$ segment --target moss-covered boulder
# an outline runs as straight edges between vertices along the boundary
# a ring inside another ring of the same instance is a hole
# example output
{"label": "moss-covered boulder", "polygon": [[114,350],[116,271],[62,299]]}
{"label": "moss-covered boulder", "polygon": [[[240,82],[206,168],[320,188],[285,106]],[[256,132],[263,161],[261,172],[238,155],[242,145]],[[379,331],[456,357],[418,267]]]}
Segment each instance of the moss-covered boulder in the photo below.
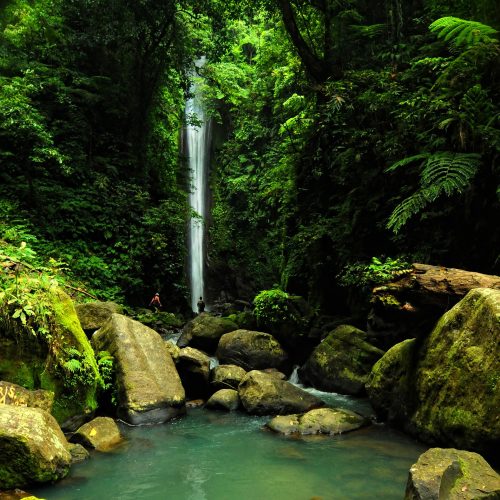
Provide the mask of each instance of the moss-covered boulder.
{"label": "moss-covered boulder", "polygon": [[289,367],[288,356],[278,341],[271,335],[266,333],[246,330],[238,330],[222,335],[216,353],[216,355],[222,364],[234,364],[242,367],[246,370],[253,370],[269,368],[275,368],[286,371]]}
{"label": "moss-covered boulder", "polygon": [[61,345],[60,351],[55,350],[50,353],[46,368],[40,375],[40,388],[55,392],[53,414],[60,423],[64,426],[65,421],[75,416],[86,418],[94,412],[97,407],[96,392],[100,386],[101,381],[94,352],[79,322],[73,302],[69,296],[60,287],[52,287],[48,296],[52,310],[51,323],[51,334]]}
{"label": "moss-covered boulder", "polygon": [[[0,340],[0,379],[20,385],[28,389],[45,389],[55,394],[52,413],[64,428],[66,422],[74,417],[81,424],[97,408],[96,392],[101,382],[93,350],[80,324],[71,298],[57,285],[46,289],[40,288],[34,301],[46,312],[47,324],[43,324],[43,331],[37,331],[35,336],[29,329],[21,329],[13,336],[6,330]],[[38,321],[35,316],[33,328],[38,328]]]}
{"label": "moss-covered boulder", "polygon": [[102,327],[112,314],[117,313],[121,314],[123,312],[121,306],[113,302],[105,302],[96,301],[87,303],[77,304],[75,307],[81,325],[83,329],[87,334],[91,334],[98,329]]}
{"label": "moss-covered boulder", "polygon": [[224,334],[238,329],[237,324],[230,320],[225,318],[215,317],[207,313],[202,313],[185,325],[183,332],[177,343],[180,348],[188,346],[203,350],[207,352],[213,353],[217,347],[219,340]]}
{"label": "moss-covered boulder", "polygon": [[415,356],[417,351],[415,339],[408,339],[392,347],[384,355],[373,367],[366,384],[366,390],[371,403],[379,419],[386,420],[395,425],[404,425],[411,415],[412,407],[412,385],[414,380]]}
{"label": "moss-covered boulder", "polygon": [[36,483],[51,482],[63,478],[68,473],[71,461],[71,456],[68,450],[68,444],[65,437],[54,418],[48,413],[41,409],[6,405],[0,405],[0,485],[5,489],[21,487]]}
{"label": "moss-covered boulder", "polygon": [[106,324],[92,336],[92,341],[98,351],[106,350],[115,358],[116,378],[116,383],[118,391],[118,415],[126,421],[135,424],[161,423],[185,413],[185,392],[173,361],[160,335],[153,330],[138,322],[119,314],[113,314]]}
{"label": "moss-covered boulder", "polygon": [[500,404],[500,359],[498,355],[500,339],[500,290],[474,289],[469,292],[464,299],[443,315],[430,335],[420,342],[409,340],[395,346],[375,365],[367,383],[367,390],[373,405],[379,415],[401,426],[409,432],[426,442],[476,451],[489,457],[500,448],[500,420],[497,415]]}
{"label": "moss-covered boulder", "polygon": [[364,393],[364,387],[368,376],[373,366],[382,356],[384,352],[370,344],[366,340],[366,334],[353,326],[343,325],[333,330],[315,349],[299,372],[301,380],[319,389],[353,395],[360,395]]}
{"label": "moss-covered boulder", "polygon": [[405,496],[405,500],[442,500],[500,499],[500,477],[481,456],[476,453],[453,449],[432,448],[421,455],[416,463],[410,468]]}
{"label": "moss-covered boulder", "polygon": [[367,424],[367,420],[359,414],[348,410],[327,408],[315,409],[303,414],[297,414],[278,416],[269,421],[266,426],[275,432],[288,435],[292,434],[305,435],[322,434],[331,435],[340,434],[358,429]]}
{"label": "moss-covered boulder", "polygon": [[240,383],[246,374],[246,371],[242,368],[236,365],[218,365],[211,370],[210,375],[210,385],[212,390],[215,391],[222,389],[237,389]]}
{"label": "moss-covered boulder", "polygon": [[0,405],[5,404],[17,406],[38,408],[51,413],[54,400],[54,393],[50,391],[38,390],[31,391],[15,384],[3,381],[0,381]]}
{"label": "moss-covered boulder", "polygon": [[411,429],[424,440],[476,451],[489,455],[500,449],[500,419],[497,412],[500,407],[500,290],[484,289],[474,289],[469,292],[465,298],[444,315],[421,347],[416,373],[414,391],[417,404],[411,420]]}
{"label": "moss-covered boulder", "polygon": [[184,388],[188,397],[192,399],[199,398],[204,398],[208,395],[209,391],[210,361],[210,357],[201,351],[190,347],[187,347],[180,350],[177,364],[177,368]]}
{"label": "moss-covered boulder", "polygon": [[246,411],[251,414],[262,415],[285,415],[295,413],[302,413],[318,407],[324,406],[324,402],[318,398],[299,388],[285,381],[276,378],[257,370],[253,370],[246,374],[239,386],[238,391],[242,404]]}
{"label": "moss-covered boulder", "polygon": [[123,439],[119,428],[115,421],[109,417],[98,417],[82,426],[75,432],[71,438],[72,442],[78,443],[88,448],[103,452],[108,451],[120,443]]}
{"label": "moss-covered boulder", "polygon": [[238,391],[231,389],[221,389],[212,395],[207,402],[206,407],[210,409],[228,411],[232,411],[237,410],[240,406],[240,402],[239,398]]}

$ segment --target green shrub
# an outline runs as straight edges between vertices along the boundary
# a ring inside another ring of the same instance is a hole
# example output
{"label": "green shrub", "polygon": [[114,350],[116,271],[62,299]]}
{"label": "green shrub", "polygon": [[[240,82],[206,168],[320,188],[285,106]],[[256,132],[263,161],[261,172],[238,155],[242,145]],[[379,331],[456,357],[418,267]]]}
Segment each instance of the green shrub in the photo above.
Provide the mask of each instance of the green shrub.
{"label": "green shrub", "polygon": [[361,263],[360,262],[348,265],[343,270],[339,275],[339,281],[342,286],[352,286],[361,288],[368,286],[377,286],[388,282],[403,274],[410,272],[411,268],[411,264],[399,258],[394,259],[390,257],[380,259],[374,256],[369,264]]}

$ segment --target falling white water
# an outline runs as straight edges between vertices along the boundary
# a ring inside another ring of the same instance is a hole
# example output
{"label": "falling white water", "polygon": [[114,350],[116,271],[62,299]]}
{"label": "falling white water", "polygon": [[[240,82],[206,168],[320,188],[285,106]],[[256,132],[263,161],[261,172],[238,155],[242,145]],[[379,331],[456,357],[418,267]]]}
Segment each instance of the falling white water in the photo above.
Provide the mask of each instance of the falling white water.
{"label": "falling white water", "polygon": [[[186,150],[191,178],[191,187],[189,199],[191,207],[198,216],[190,218],[189,229],[189,267],[191,294],[191,305],[193,311],[197,311],[197,302],[200,297],[204,297],[205,225],[207,206],[207,186],[211,132],[210,121],[207,117],[202,102],[200,92],[200,85],[195,79],[191,86],[190,92],[193,97],[186,102],[186,116],[187,120],[186,135]],[[196,68],[201,68],[207,60],[203,57],[195,62]]]}
{"label": "falling white water", "polygon": [[293,369],[293,371],[288,380],[291,384],[298,385],[300,385],[299,374],[298,376],[299,365],[295,365]]}

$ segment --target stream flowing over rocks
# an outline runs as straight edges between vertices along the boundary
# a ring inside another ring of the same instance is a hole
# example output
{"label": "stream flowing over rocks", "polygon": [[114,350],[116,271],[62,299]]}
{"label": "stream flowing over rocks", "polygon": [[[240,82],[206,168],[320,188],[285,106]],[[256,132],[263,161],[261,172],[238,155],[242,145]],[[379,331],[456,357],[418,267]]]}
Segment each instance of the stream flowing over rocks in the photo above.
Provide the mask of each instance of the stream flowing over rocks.
{"label": "stream flowing over rocks", "polygon": [[[94,411],[82,412],[82,403],[72,404],[73,413],[62,413],[66,422],[72,419],[73,432],[69,443],[50,412],[60,416],[61,397],[66,397],[60,383],[53,386],[55,390],[29,390],[8,380],[0,381],[0,488],[13,488],[58,480],[67,474],[71,464],[88,458],[88,453],[81,445],[96,451],[109,451],[124,442],[122,432],[112,417],[118,417],[133,425],[163,423],[185,414],[187,393],[191,408],[204,405],[206,409],[231,414],[239,411],[256,416],[270,416],[266,428],[287,437],[322,435],[332,440],[340,434],[355,434],[371,423],[368,418],[345,408],[333,408],[324,401],[321,393],[290,383],[286,378],[295,359],[273,335],[265,332],[240,329],[231,321],[203,313],[188,323],[178,343],[163,339],[156,331],[115,311],[115,306],[94,304],[88,308],[77,308],[84,319],[83,311],[100,311],[87,324],[86,333],[99,326],[90,341],[96,352],[107,352],[115,364],[112,384],[117,396],[116,411],[91,420]],[[498,417],[500,368],[498,354],[500,334],[500,289],[474,289],[442,316],[429,334],[403,340],[384,351],[371,344],[373,337],[350,325],[341,325],[330,331],[312,351],[298,370],[302,381],[315,387],[349,395],[361,395],[366,391],[378,418],[402,429],[426,443],[452,447],[432,449],[422,455],[410,470],[406,499],[443,499],[499,498],[499,476],[476,451],[490,458],[500,447],[500,430]],[[84,354],[94,356],[67,296],[58,292],[53,294],[71,319],[61,331],[73,331]],[[75,392],[76,397],[97,392]],[[0,375],[10,378],[11,368]]]}

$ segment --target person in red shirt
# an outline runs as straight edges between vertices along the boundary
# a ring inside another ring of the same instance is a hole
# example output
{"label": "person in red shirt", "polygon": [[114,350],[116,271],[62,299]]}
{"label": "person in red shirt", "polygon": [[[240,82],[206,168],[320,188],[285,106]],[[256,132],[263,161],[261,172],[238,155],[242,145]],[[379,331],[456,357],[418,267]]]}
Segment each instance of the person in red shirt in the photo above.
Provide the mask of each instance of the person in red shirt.
{"label": "person in red shirt", "polygon": [[152,307],[152,305],[155,309],[155,313],[156,311],[157,313],[162,306],[160,299],[159,293],[157,291],[153,297],[150,302],[148,307]]}

